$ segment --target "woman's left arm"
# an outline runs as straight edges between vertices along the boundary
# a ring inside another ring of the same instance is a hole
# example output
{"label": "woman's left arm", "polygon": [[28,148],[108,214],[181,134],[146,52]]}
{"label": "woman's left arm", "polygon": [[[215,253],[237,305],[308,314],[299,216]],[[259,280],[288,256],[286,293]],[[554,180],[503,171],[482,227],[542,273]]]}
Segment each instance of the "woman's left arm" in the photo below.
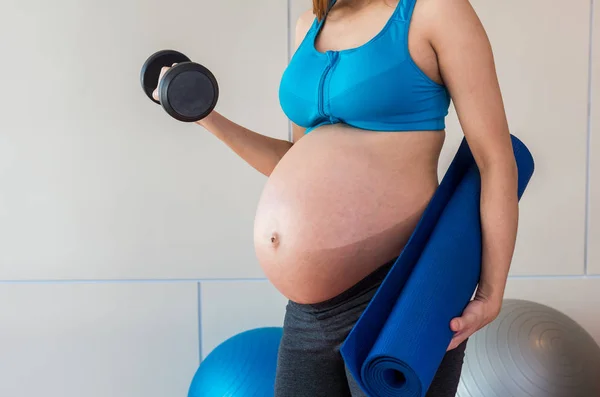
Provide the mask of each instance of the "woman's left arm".
{"label": "woman's left arm", "polygon": [[480,204],[482,235],[482,272],[474,300],[470,302],[461,316],[452,320],[450,326],[455,334],[448,349],[453,349],[474,333],[495,319],[500,312],[506,283],[514,250],[517,231],[518,217],[517,170],[507,121],[490,43],[482,24],[468,0],[427,0],[428,14],[432,19],[430,36],[432,45],[437,54],[441,75],[451,95],[461,126],[479,169],[481,177],[481,199]]}

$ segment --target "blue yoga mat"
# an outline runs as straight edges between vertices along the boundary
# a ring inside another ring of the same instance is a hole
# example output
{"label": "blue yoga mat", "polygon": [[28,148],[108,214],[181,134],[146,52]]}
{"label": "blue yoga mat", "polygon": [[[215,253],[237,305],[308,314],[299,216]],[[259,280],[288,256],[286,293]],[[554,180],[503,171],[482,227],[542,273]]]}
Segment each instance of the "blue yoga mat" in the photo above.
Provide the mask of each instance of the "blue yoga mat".
{"label": "blue yoga mat", "polygon": [[[480,186],[479,172],[467,142],[464,138],[458,151],[407,244],[366,309],[343,344],[341,352],[348,368],[365,393],[372,397],[424,397],[445,354],[453,335],[449,326],[451,319],[460,315],[472,297],[479,280],[481,265]],[[533,173],[534,163],[530,152],[520,140],[511,135],[518,171],[518,193],[521,197]]]}

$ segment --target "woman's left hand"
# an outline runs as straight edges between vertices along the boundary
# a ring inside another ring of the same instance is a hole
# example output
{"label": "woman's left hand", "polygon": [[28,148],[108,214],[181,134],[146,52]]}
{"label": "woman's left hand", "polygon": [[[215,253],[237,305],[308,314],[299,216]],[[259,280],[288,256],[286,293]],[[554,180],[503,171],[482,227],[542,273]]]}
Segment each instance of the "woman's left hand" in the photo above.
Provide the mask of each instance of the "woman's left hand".
{"label": "woman's left hand", "polygon": [[468,338],[476,332],[494,320],[500,312],[502,304],[502,300],[490,300],[476,296],[467,306],[460,317],[452,319],[450,326],[451,330],[455,333],[447,350],[451,350],[457,347]]}

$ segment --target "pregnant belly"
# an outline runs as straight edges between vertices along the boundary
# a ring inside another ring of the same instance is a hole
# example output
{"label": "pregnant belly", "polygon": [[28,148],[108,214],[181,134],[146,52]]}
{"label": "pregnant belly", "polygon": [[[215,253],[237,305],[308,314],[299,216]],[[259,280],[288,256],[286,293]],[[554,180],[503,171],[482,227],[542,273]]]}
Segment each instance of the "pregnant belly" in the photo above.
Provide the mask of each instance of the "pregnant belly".
{"label": "pregnant belly", "polygon": [[266,275],[278,290],[291,300],[301,303],[321,302],[339,294],[400,253],[437,186],[437,157],[443,138],[439,132],[430,134],[382,133],[359,131],[339,126],[328,126],[311,132],[291,148],[272,173],[260,199],[255,220],[254,237],[257,257]]}

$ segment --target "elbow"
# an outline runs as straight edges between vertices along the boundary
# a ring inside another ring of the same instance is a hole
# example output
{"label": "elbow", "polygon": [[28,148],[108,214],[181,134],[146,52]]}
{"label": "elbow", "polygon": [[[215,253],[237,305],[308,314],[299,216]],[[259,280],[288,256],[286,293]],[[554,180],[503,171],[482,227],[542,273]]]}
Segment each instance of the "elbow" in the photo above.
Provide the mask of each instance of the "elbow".
{"label": "elbow", "polygon": [[511,150],[510,155],[498,155],[490,156],[482,160],[478,165],[480,172],[482,183],[489,184],[501,184],[504,188],[503,190],[508,189],[516,194],[518,190],[518,169],[515,157]]}
{"label": "elbow", "polygon": [[513,178],[517,178],[518,172],[516,160],[512,145],[510,143],[506,145],[495,144],[497,145],[482,145],[472,152],[482,175],[486,173],[497,175],[498,173],[502,173]]}

